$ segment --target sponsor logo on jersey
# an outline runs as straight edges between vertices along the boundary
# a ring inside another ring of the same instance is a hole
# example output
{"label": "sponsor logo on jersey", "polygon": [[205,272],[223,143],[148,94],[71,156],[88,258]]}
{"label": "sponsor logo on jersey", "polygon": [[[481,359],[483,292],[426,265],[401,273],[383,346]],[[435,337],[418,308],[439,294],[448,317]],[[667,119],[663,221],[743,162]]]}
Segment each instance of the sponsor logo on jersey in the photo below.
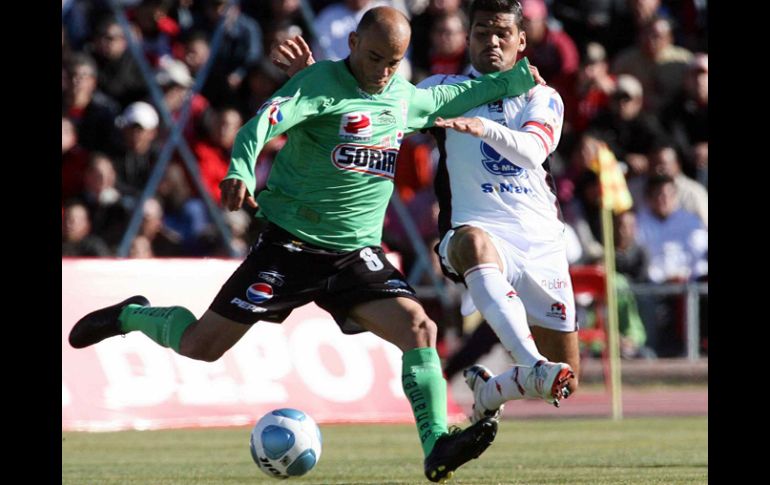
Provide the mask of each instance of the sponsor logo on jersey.
{"label": "sponsor logo on jersey", "polygon": [[487,104],[489,112],[498,113],[503,113],[504,111],[503,105],[503,101],[502,99],[497,101],[492,102]]}
{"label": "sponsor logo on jersey", "polygon": [[273,298],[273,290],[272,286],[266,283],[259,282],[251,285],[247,290],[247,296],[248,300],[254,303],[260,303],[264,302]]}
{"label": "sponsor logo on jersey", "polygon": [[395,288],[407,288],[408,284],[404,281],[399,279],[389,279],[384,283],[388,286]]}
{"label": "sponsor logo on jersey", "polygon": [[284,276],[278,272],[272,271],[263,271],[258,273],[258,277],[263,280],[275,286],[283,286],[284,282]]}
{"label": "sponsor logo on jersey", "polygon": [[236,297],[234,297],[230,303],[235,305],[242,309],[249,311],[253,313],[263,313],[268,310],[265,308],[259,307]]}
{"label": "sponsor logo on jersey", "polygon": [[355,144],[341,144],[336,146],[331,155],[332,161],[335,167],[339,169],[360,172],[378,176],[390,179],[394,179],[398,149],[381,146],[371,146]]}
{"label": "sponsor logo on jersey", "polygon": [[480,142],[480,149],[482,156],[482,163],[485,169],[494,175],[513,176],[527,178],[528,176],[526,170],[514,164],[505,158],[489,145],[484,142]]}
{"label": "sponsor logo on jersey", "polygon": [[505,294],[508,301],[513,300],[513,298],[517,296],[518,295],[516,291],[514,290],[512,290]]}
{"label": "sponsor logo on jersey", "polygon": [[496,184],[490,183],[484,183],[480,185],[482,192],[487,193],[493,193],[497,192],[504,193],[508,192],[509,193],[526,194],[533,193],[533,190],[531,188],[510,184],[512,183],[501,182]]}
{"label": "sponsor logo on jersey", "polygon": [[567,280],[563,280],[559,278],[552,278],[554,279],[547,280],[543,279],[540,284],[543,288],[550,289],[564,289],[569,288],[569,283]]}
{"label": "sponsor logo on jersey", "polygon": [[546,314],[547,316],[561,319],[562,320],[566,320],[566,305],[562,303],[558,302],[554,302],[551,306],[549,311]]}
{"label": "sponsor logo on jersey", "polygon": [[368,112],[353,112],[342,115],[339,131],[339,135],[342,139],[349,140],[363,141],[371,139],[373,132],[371,114]]}
{"label": "sponsor logo on jersey", "polygon": [[387,125],[396,124],[397,121],[395,116],[393,114],[392,110],[388,109],[385,109],[377,115],[377,123],[383,125]]}

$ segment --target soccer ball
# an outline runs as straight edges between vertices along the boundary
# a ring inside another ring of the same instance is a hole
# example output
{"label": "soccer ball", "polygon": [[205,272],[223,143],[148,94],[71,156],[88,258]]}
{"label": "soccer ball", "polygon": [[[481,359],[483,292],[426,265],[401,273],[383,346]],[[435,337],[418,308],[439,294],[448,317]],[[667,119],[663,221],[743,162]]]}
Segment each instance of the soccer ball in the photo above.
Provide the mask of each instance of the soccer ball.
{"label": "soccer ball", "polygon": [[253,428],[250,439],[250,447],[252,458],[262,471],[271,477],[283,479],[306,474],[316,465],[321,455],[322,440],[320,430],[314,420],[308,415],[299,410],[288,408],[284,408],[271,411],[262,417]]}

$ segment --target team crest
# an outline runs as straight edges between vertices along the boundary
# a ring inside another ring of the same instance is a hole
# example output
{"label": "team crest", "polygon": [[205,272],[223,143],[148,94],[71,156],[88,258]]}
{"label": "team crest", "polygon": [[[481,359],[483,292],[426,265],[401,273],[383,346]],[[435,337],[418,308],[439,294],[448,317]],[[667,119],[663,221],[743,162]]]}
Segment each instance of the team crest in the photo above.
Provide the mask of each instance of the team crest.
{"label": "team crest", "polygon": [[485,169],[494,175],[511,176],[526,178],[528,178],[526,170],[512,163],[501,155],[492,147],[484,142],[481,142],[480,146],[480,150],[482,154],[482,162]]}
{"label": "team crest", "polygon": [[279,106],[292,99],[292,97],[278,97],[267,100],[263,103],[257,111],[257,115],[260,115],[268,109],[268,118],[271,125],[276,125],[284,119]]}

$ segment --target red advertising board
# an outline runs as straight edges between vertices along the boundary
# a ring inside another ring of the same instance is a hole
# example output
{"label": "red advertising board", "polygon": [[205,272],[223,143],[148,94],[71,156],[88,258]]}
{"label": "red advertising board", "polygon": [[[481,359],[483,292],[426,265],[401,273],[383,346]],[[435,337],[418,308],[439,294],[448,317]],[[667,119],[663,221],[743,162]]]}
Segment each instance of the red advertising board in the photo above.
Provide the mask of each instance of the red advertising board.
{"label": "red advertising board", "polygon": [[[136,294],[147,296],[154,306],[183,305],[200,316],[240,261],[215,259],[197,260],[140,260],[62,259],[62,430],[102,431],[207,426],[248,425],[273,408],[288,407],[300,408],[320,422],[413,422],[411,410],[401,388],[401,352],[394,346],[369,333],[348,336],[341,333],[329,314],[312,304],[299,308],[281,325],[264,322],[257,323],[224,357],[213,363],[194,361],[159,346],[138,332],[109,339],[85,349],[75,350],[67,342],[67,336],[74,322],[86,313]],[[462,411],[450,400],[449,409],[450,419],[463,419]]]}

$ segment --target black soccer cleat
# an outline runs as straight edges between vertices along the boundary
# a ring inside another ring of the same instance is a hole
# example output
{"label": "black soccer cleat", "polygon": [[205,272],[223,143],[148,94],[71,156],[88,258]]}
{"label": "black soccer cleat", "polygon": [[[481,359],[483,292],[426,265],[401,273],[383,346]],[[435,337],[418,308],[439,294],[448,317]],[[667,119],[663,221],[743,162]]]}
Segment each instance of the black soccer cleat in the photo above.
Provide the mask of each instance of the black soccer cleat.
{"label": "black soccer cleat", "polygon": [[441,436],[436,442],[431,452],[425,459],[425,475],[432,482],[444,482],[452,477],[456,469],[472,459],[478,458],[492,443],[496,435],[498,425],[496,420],[487,417],[463,430],[455,428],[447,434]]}
{"label": "black soccer cleat", "polygon": [[137,304],[143,306],[147,306],[151,303],[144,296],[138,295],[127,299],[120,303],[94,311],[79,320],[72,329],[69,335],[69,342],[72,347],[77,348],[83,348],[92,345],[113,336],[126,334],[122,330],[118,318],[124,307],[130,304]]}

